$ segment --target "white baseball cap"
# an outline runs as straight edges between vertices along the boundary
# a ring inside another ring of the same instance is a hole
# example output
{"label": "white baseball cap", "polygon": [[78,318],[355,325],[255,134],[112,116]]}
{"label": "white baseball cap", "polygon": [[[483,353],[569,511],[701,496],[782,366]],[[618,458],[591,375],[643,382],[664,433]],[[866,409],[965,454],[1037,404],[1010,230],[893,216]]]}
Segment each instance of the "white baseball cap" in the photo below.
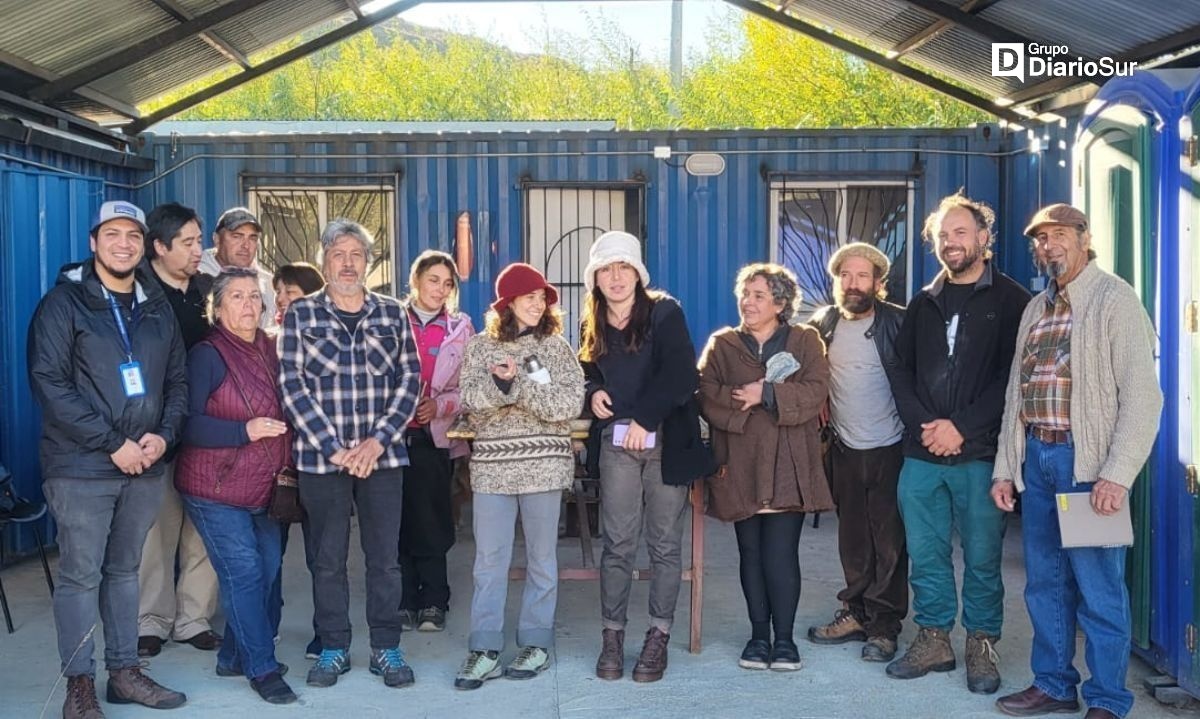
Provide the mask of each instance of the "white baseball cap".
{"label": "white baseball cap", "polygon": [[144,234],[148,232],[145,215],[142,209],[131,203],[119,200],[106,202],[101,205],[96,220],[91,229],[91,234],[95,235],[99,228],[107,222],[118,219],[125,219],[135,222]]}

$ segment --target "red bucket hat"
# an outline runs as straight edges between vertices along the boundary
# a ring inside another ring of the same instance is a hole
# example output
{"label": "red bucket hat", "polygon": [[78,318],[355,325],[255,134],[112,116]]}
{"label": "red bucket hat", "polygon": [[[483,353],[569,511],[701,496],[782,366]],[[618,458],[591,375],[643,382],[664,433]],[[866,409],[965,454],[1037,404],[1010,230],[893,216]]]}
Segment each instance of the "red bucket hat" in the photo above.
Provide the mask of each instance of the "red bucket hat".
{"label": "red bucket hat", "polygon": [[498,313],[502,313],[505,308],[517,297],[532,293],[540,289],[545,291],[548,306],[558,303],[558,292],[554,286],[548,283],[544,276],[536,268],[524,263],[513,263],[502,270],[498,276],[495,285],[495,292],[497,299],[492,303],[491,308]]}

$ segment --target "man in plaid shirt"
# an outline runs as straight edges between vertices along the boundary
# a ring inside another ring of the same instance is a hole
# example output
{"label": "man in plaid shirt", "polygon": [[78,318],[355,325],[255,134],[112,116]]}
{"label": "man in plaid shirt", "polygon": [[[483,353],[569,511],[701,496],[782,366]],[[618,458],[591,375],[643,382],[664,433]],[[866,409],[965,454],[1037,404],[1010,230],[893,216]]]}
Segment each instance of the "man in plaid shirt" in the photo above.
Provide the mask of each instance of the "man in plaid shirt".
{"label": "man in plaid shirt", "polygon": [[334,219],[322,231],[322,268],[328,284],[324,290],[293,302],[284,318],[280,356],[284,407],[296,431],[295,451],[300,497],[309,519],[308,551],[313,557],[314,619],[323,650],[306,678],[310,686],[331,687],[350,667],[348,652],[351,640],[347,570],[351,502],[357,507],[366,567],[367,612],[371,648],[370,669],[392,687],[411,685],[415,678],[399,649],[401,575],[396,548],[401,522],[402,468],[410,463],[402,436],[419,400],[420,361],[407,315],[398,300],[365,289],[366,270],[371,261],[372,236],[360,223]]}

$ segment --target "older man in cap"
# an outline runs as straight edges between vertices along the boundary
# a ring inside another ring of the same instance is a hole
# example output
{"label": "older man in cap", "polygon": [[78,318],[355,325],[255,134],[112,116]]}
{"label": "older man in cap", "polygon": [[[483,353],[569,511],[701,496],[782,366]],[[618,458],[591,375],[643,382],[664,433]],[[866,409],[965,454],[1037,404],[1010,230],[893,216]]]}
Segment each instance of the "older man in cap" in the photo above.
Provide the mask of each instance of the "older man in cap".
{"label": "older man in cap", "polygon": [[1121,279],[1097,266],[1085,214],[1067,204],[1054,204],[1037,212],[1024,232],[1031,238],[1035,261],[1052,281],[1026,308],[1019,327],[991,491],[996,506],[1009,513],[1014,509],[1014,492],[1021,491],[1024,558],[1027,576],[1025,598],[1033,629],[1031,660],[1034,679],[1029,689],[997,699],[998,709],[1016,717],[1079,710],[1076,691],[1081,676],[1074,667],[1077,622],[1086,634],[1085,660],[1092,676],[1081,686],[1088,719],[1109,719],[1128,716],[1134,700],[1125,683],[1131,640],[1131,614],[1124,576],[1126,547],[1113,546],[1129,525],[1111,521],[1112,543],[1101,538],[1095,546],[1064,548],[1061,541],[1056,494],[1088,491],[1093,512],[1104,517],[1115,515],[1128,500],[1128,492],[1149,455],[1157,433],[1163,398],[1155,374],[1155,330],[1135,291]]}
{"label": "older man in cap", "polygon": [[180,329],[164,292],[141,265],[147,228],[143,210],[127,202],[105,202],[90,233],[91,260],[63,268],[56,285],[39,303],[28,329],[29,384],[42,410],[40,453],[46,499],[58,526],[59,582],[52,601],[63,673],[68,679],[63,718],[103,718],[95,693],[94,632],[103,621],[108,702],[137,703],[158,709],[183,705],[186,696],[162,687],[141,672],[137,651],[138,623],[138,571],[145,537],[162,503],[165,479],[163,456],[180,435],[187,412],[186,359]]}
{"label": "older man in cap", "polygon": [[[199,268],[202,273],[216,277],[224,267],[238,267],[252,269],[258,273],[259,287],[267,307],[275,307],[275,290],[272,283],[273,275],[258,264],[257,257],[263,230],[258,218],[245,207],[235,207],[225,211],[219,218],[213,233],[213,247],[203,253]],[[274,332],[278,330],[273,312],[264,312],[260,323],[263,329]]]}
{"label": "older man in cap", "polygon": [[865,661],[884,662],[894,659],[902,621],[908,611],[907,562],[904,527],[897,502],[897,485],[903,459],[902,443],[904,427],[894,401],[889,376],[896,364],[896,338],[904,318],[904,308],[884,301],[890,262],[887,256],[873,245],[858,242],[845,245],[831,257],[827,267],[833,282],[835,304],[817,309],[809,323],[819,330],[826,345],[831,372],[829,408],[821,414],[831,435],[828,457],[829,479],[837,506],[839,551],[847,586],[837,595],[843,604],[829,624],[809,628],[808,639],[817,644],[834,644],[866,640],[861,656]]}

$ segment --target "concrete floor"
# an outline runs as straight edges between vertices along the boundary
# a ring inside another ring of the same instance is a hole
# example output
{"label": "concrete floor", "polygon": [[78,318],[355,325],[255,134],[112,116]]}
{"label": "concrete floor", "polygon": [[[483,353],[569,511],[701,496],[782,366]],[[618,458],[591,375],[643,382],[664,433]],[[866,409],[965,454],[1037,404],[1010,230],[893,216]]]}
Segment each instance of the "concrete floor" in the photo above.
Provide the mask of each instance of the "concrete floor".
{"label": "concrete floor", "polygon": [[[308,688],[302,680],[309,665],[302,652],[310,637],[311,587],[303,562],[298,528],[294,528],[292,548],[285,560],[285,613],[278,658],[292,667],[289,677],[301,699],[298,705],[275,707],[262,702],[243,679],[216,677],[213,655],[173,642],[148,664],[150,676],[189,695],[188,703],[169,717],[263,717],[301,714],[312,717],[523,717],[604,717],[789,717],[793,719],[883,717],[998,717],[992,698],[967,692],[962,660],[963,630],[953,633],[960,669],[907,682],[886,678],[882,665],[861,662],[858,644],[822,648],[800,640],[805,669],[795,673],[749,672],[735,665],[749,630],[737,575],[737,554],[732,527],[709,519],[706,524],[707,550],[703,652],[688,654],[686,584],[671,645],[670,668],[663,682],[647,685],[596,680],[592,672],[599,645],[598,592],[594,582],[563,582],[559,596],[557,661],[547,673],[531,681],[493,680],[476,692],[455,691],[451,682],[465,654],[468,629],[472,544],[468,531],[451,553],[452,606],[446,633],[408,633],[402,645],[418,679],[415,688],[390,690],[366,670],[368,652],[363,611],[362,563],[357,551],[352,551],[352,621],[359,630],[352,647],[353,670],[330,689]],[[28,561],[3,572],[17,631],[12,635],[0,634],[0,717],[59,716],[63,685],[54,686],[58,665],[50,604],[38,561]],[[800,546],[804,585],[796,625],[799,638],[810,624],[828,620],[837,606],[835,595],[843,583],[836,548],[836,518],[825,514],[817,531],[806,525]],[[1024,689],[1031,677],[1028,667],[1030,629],[1021,596],[1023,588],[1019,528],[1012,527],[1005,544],[1006,622],[1003,641],[998,645],[1004,693]],[[1134,658],[1128,680],[1138,698],[1131,716],[1142,718],[1197,716],[1160,705],[1140,687],[1151,669]],[[626,668],[631,669],[645,626],[646,582],[637,582],[633,593]],[[560,542],[560,566],[577,566],[580,558],[577,539]],[[148,709],[102,704],[108,717],[150,716]],[[520,587],[513,583],[509,607],[513,627]],[[902,646],[913,637],[911,623],[906,622]]]}

